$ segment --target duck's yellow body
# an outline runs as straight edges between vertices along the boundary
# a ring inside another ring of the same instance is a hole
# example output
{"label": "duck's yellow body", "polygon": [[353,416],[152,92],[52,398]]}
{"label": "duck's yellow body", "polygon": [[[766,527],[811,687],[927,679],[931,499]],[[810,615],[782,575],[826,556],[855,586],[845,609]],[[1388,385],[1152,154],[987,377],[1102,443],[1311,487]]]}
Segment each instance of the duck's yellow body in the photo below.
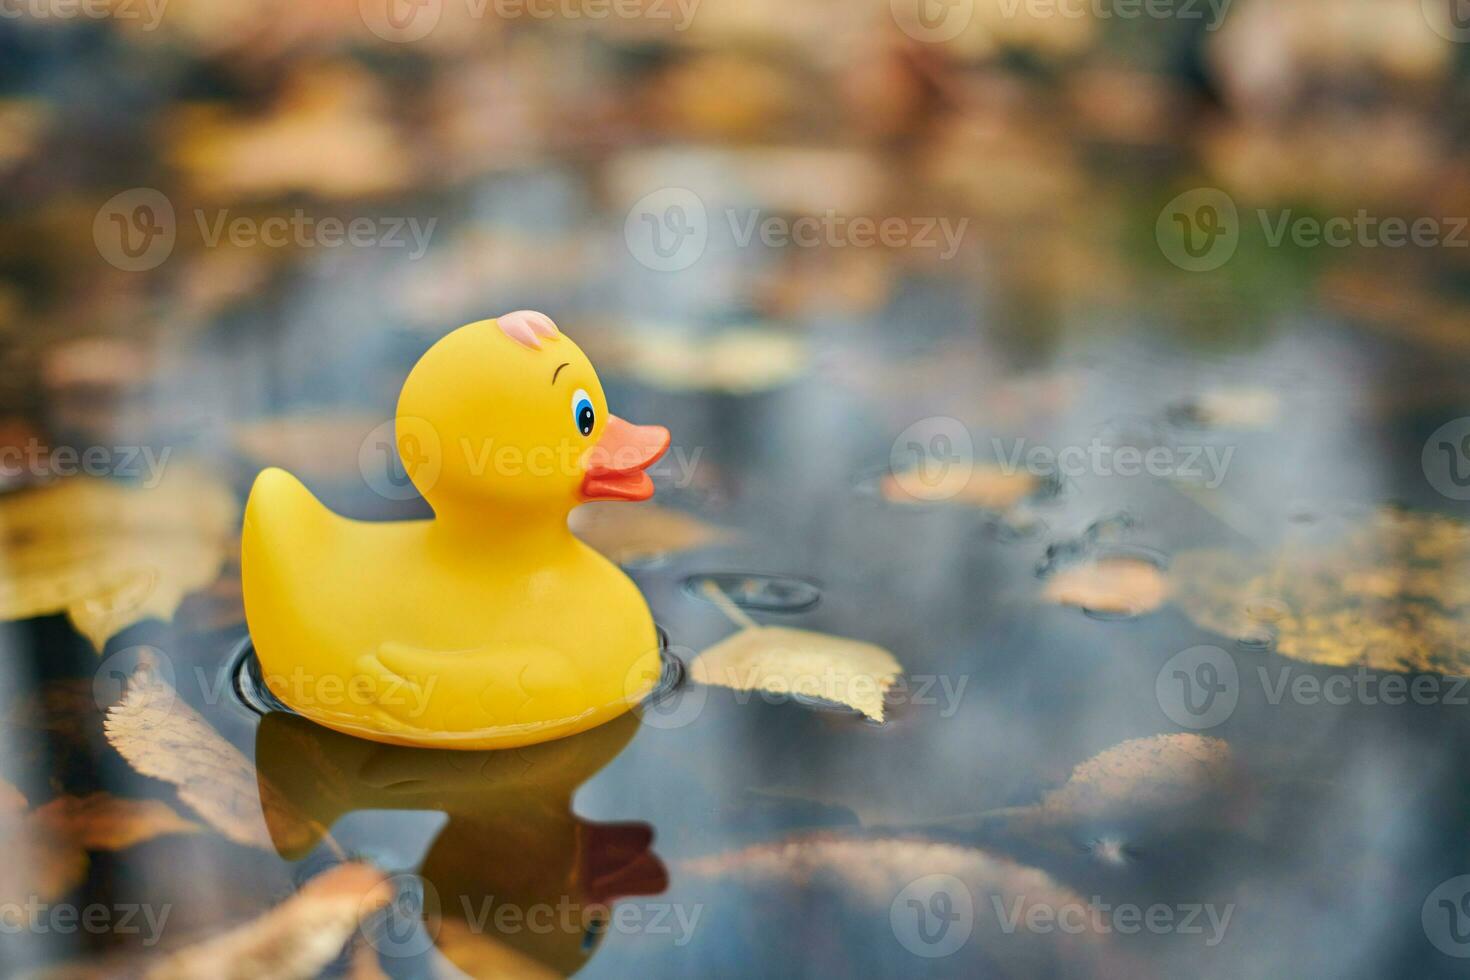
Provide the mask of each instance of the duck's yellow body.
{"label": "duck's yellow body", "polygon": [[522,746],[580,732],[619,716],[644,696],[657,680],[660,666],[656,631],[647,605],[633,583],[615,566],[572,536],[565,519],[570,508],[590,498],[644,499],[653,491],[645,470],[668,446],[666,430],[631,425],[608,414],[601,386],[586,356],[539,314],[522,313],[468,325],[443,338],[422,358],[405,383],[396,419],[397,447],[408,475],[436,512],[430,520],[384,523],[349,521],[324,508],[297,479],[277,468],[259,474],[247,505],[242,542],[242,575],[248,624],[265,681],[275,695],[297,712],[327,727],[384,742],[470,749]]}

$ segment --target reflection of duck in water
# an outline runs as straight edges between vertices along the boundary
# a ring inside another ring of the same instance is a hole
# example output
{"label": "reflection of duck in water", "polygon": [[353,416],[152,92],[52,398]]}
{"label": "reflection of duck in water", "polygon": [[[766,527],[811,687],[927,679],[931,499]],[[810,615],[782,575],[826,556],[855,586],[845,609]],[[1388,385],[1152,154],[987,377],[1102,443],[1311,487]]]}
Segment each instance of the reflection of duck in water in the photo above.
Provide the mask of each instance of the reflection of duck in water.
{"label": "reflection of duck in water", "polygon": [[[570,812],[574,789],[616,756],[636,732],[637,718],[631,714],[580,735],[519,749],[477,752],[417,749],[364,741],[323,728],[299,717],[280,713],[265,716],[257,733],[256,758],[261,780],[280,790],[301,813],[325,829],[355,810],[418,810],[443,812],[450,818],[426,853],[419,870],[427,895],[424,926],[446,956],[473,976],[489,958],[534,963],[564,976],[578,970],[591,956],[608,923],[612,903],[620,897],[660,894],[667,886],[666,870],[650,849],[653,828],[641,823],[597,824]],[[303,857],[315,842],[300,843],[300,827],[270,826],[281,856],[294,860]],[[281,819],[268,811],[267,824]]]}

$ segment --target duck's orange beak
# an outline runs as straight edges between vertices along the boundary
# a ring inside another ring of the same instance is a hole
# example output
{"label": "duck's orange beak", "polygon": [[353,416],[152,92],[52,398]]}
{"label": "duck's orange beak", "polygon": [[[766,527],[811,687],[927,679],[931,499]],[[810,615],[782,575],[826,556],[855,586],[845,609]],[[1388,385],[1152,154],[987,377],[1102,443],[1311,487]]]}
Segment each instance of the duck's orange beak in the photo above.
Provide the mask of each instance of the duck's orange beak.
{"label": "duck's orange beak", "polygon": [[669,431],[661,426],[638,426],[616,416],[610,416],[601,439],[589,452],[585,464],[586,470],[581,489],[582,495],[587,500],[610,499],[642,501],[649,499],[654,493],[653,482],[645,471],[668,449],[671,439]]}

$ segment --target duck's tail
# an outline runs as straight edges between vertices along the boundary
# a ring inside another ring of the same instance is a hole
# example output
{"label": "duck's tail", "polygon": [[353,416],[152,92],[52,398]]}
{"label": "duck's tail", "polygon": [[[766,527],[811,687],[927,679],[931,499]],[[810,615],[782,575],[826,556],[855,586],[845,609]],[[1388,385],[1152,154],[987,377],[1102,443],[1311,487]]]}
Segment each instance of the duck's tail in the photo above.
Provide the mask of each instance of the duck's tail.
{"label": "duck's tail", "polygon": [[297,580],[326,546],[337,519],[299,480],[280,468],[267,468],[258,475],[246,503],[241,542],[241,575],[246,617],[258,653],[264,657],[276,631],[294,618],[294,611],[280,606],[284,597],[303,594],[299,591],[304,585],[310,593],[310,584]]}

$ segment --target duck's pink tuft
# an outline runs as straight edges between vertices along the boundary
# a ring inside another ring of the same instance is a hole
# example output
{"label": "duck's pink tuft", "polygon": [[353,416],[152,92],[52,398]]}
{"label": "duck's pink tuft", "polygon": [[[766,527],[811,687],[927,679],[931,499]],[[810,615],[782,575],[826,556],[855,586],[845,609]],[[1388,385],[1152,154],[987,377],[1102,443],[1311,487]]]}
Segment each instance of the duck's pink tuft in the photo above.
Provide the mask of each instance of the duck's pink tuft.
{"label": "duck's pink tuft", "polygon": [[556,339],[559,335],[559,330],[551,319],[543,313],[527,310],[520,310],[499,317],[496,322],[507,336],[529,349],[541,349],[541,339]]}

